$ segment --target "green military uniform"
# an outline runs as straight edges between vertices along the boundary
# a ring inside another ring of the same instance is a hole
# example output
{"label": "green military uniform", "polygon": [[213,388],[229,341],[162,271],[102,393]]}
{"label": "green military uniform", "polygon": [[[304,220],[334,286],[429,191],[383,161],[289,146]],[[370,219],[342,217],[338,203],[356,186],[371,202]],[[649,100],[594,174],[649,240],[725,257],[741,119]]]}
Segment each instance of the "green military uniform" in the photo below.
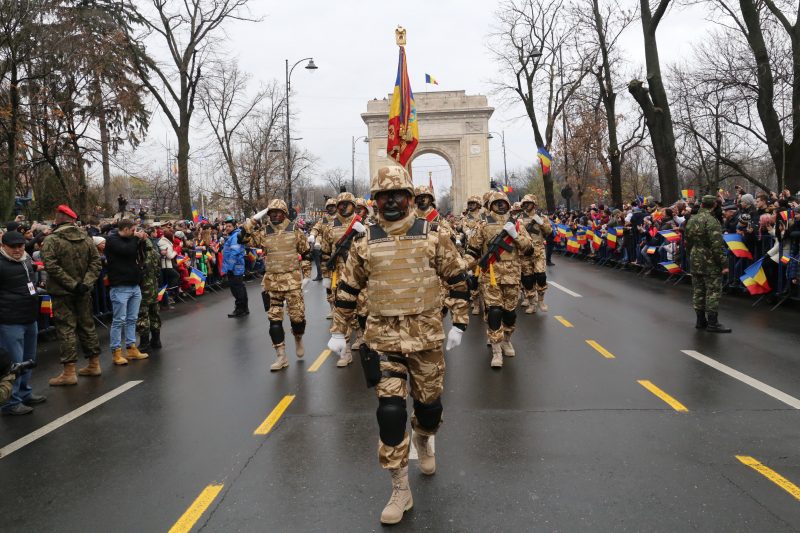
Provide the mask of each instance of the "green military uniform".
{"label": "green military uniform", "polygon": [[[703,196],[703,206],[698,213],[690,218],[685,227],[686,248],[690,255],[690,266],[692,279],[693,297],[693,305],[698,315],[697,327],[702,328],[714,326],[713,330],[717,330],[717,314],[722,291],[722,271],[727,265],[727,253],[722,235],[720,222],[715,218],[707,204],[716,200],[714,196]],[[708,313],[708,323],[704,316]]]}
{"label": "green military uniform", "polygon": [[144,240],[145,256],[144,261],[145,268],[140,286],[142,296],[137,323],[137,331],[143,338],[148,336],[151,330],[161,330],[161,322],[159,310],[158,293],[160,289],[159,285],[160,269],[160,254],[150,238]]}
{"label": "green military uniform", "polygon": [[[47,289],[52,298],[54,322],[63,364],[75,363],[78,357],[76,335],[88,358],[100,356],[100,346],[96,333],[92,310],[91,290],[95,285],[101,269],[100,257],[91,237],[74,225],[67,223],[60,226],[44,240],[41,252],[41,256],[48,274]],[[80,284],[89,288],[89,292],[80,292]]]}

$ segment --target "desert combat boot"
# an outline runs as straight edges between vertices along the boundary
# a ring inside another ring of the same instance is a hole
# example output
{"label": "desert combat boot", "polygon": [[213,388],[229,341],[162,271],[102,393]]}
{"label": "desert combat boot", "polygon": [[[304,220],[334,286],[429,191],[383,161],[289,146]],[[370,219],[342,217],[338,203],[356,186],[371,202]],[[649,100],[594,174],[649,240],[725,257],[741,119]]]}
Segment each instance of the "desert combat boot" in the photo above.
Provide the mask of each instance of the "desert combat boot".
{"label": "desert combat boot", "polygon": [[404,512],[413,508],[413,500],[410,489],[408,479],[408,466],[405,467],[389,470],[392,477],[392,494],[387,504],[381,514],[381,523],[389,525],[398,523],[402,520]]}
{"label": "desert combat boot", "polygon": [[421,472],[426,475],[434,475],[436,468],[435,457],[429,436],[425,436],[413,431],[412,440],[414,446],[417,451],[419,462],[419,467]]}

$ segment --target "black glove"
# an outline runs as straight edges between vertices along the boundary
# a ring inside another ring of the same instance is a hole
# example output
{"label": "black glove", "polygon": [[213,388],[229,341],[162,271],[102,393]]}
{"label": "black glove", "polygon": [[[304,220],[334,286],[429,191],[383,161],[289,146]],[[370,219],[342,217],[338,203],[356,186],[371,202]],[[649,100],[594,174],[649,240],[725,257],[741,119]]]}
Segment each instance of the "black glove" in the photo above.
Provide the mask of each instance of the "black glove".
{"label": "black glove", "polygon": [[73,290],[74,294],[78,295],[82,295],[87,293],[91,290],[90,289],[86,284],[82,283],[78,283]]}

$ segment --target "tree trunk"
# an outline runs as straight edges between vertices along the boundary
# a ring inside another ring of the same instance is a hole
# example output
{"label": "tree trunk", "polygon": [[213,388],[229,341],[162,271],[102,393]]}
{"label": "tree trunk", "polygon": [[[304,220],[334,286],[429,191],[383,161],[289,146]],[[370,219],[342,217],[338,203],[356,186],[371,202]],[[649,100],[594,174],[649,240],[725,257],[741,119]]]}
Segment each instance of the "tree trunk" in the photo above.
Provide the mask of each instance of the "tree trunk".
{"label": "tree trunk", "polygon": [[99,75],[95,76],[95,87],[98,110],[97,115],[100,135],[101,153],[101,160],[103,179],[103,207],[107,210],[112,208],[111,178],[110,169],[109,144],[109,135],[108,126],[106,120],[106,112],[103,100]]}
{"label": "tree trunk", "polygon": [[190,148],[188,120],[186,125],[182,124],[177,132],[178,142],[178,151],[177,155],[178,171],[178,191],[181,216],[186,220],[192,220],[192,209],[190,193],[188,165]]}
{"label": "tree trunk", "polygon": [[18,85],[18,75],[16,62],[12,58],[10,67],[9,93],[10,115],[6,138],[6,161],[3,170],[0,185],[0,220],[10,220],[15,203],[17,171],[17,148],[19,115],[20,99]]}

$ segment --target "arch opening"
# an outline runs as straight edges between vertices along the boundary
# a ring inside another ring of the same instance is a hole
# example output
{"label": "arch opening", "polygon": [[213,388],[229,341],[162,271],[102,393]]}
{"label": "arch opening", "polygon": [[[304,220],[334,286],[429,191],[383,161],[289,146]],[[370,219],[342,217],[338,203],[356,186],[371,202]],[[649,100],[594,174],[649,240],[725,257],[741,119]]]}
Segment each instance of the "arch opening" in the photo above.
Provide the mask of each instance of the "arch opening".
{"label": "arch opening", "polygon": [[411,169],[414,185],[427,185],[431,182],[435,193],[437,210],[444,215],[453,211],[452,191],[453,179],[453,168],[449,160],[435,150],[427,149],[416,154],[411,162]]}

